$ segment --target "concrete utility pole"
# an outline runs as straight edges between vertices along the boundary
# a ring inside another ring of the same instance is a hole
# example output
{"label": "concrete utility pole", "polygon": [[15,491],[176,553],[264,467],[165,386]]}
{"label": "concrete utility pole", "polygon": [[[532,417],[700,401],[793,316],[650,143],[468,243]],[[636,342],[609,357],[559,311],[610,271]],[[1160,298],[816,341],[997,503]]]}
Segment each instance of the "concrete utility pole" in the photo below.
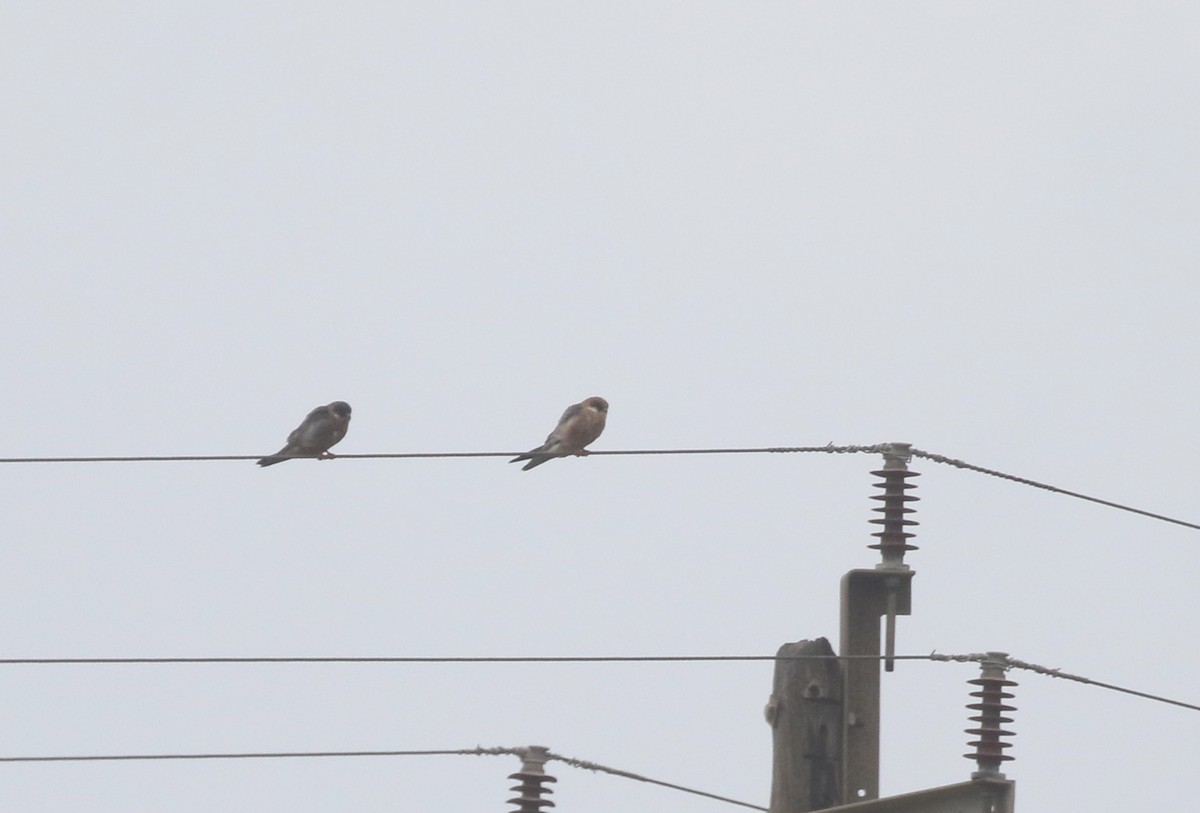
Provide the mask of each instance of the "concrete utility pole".
{"label": "concrete utility pole", "polygon": [[770,813],[796,813],[819,810],[840,804],[843,718],[841,669],[827,638],[785,644],[779,648],[774,677],[774,690],[764,712],[768,723],[772,726],[774,751]]}

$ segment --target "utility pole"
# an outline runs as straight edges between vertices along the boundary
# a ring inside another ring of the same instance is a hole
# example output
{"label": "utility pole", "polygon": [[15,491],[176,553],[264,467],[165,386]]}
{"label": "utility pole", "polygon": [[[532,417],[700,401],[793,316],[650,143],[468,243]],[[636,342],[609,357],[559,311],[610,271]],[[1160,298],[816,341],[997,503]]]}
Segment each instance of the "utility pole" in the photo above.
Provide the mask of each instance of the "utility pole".
{"label": "utility pole", "polygon": [[764,711],[767,721],[773,728],[773,774],[769,813],[791,813],[820,810],[840,804],[843,730],[842,677],[838,661],[827,638],[783,644],[777,654],[773,693]]}
{"label": "utility pole", "polygon": [[1013,696],[1004,690],[1015,683],[1005,679],[1006,655],[989,652],[980,677],[970,682],[980,689],[973,693],[976,728],[967,731],[979,738],[971,743],[977,749],[966,757],[978,762],[969,782],[879,799],[881,672],[894,670],[896,616],[910,615],[913,572],[904,562],[906,552],[918,549],[910,544],[913,510],[908,504],[920,499],[906,492],[915,487],[906,480],[919,475],[908,469],[911,444],[894,443],[885,448],[883,467],[873,472],[883,493],[871,496],[881,504],[872,510],[882,515],[869,521],[880,527],[870,548],[880,551],[880,562],[870,569],[850,570],[841,581],[840,659],[834,657],[826,638],[783,645],[779,650],[772,695],[766,711],[774,736],[770,813],[807,813],[819,810],[871,813],[1012,813],[1015,785],[998,771],[1008,744],[999,739],[1012,733],[1001,728],[1012,708],[1003,701]]}

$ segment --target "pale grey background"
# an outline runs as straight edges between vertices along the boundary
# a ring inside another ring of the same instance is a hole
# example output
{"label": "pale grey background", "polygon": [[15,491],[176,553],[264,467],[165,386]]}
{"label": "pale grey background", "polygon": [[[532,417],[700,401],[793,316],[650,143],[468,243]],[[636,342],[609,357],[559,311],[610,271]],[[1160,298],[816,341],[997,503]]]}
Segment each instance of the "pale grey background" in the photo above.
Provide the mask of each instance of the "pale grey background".
{"label": "pale grey background", "polygon": [[[538,444],[566,404],[600,393],[613,405],[599,449],[910,441],[926,448],[1196,521],[1200,9],[1194,2],[439,3],[4,3],[0,18],[4,433],[3,456],[271,453],[310,407],[340,397],[356,408],[343,452],[513,450]],[[3,465],[0,656],[753,654],[837,630],[837,582],[845,570],[869,565],[870,457],[747,456],[568,459],[525,474],[499,460],[335,462]],[[692,665],[0,667],[0,755],[215,751],[457,748],[540,743],[567,754],[765,804],[770,784],[769,664]],[[914,615],[900,623],[901,652],[1006,650],[1024,659],[1196,702],[1198,533],[921,461]],[[18,811],[502,810],[515,758],[457,758],[0,766],[0,805]],[[1021,810],[1188,810],[1200,719],[1195,713],[1030,674],[1018,674],[1014,777]],[[965,780],[969,665],[913,663],[885,679],[884,792]],[[733,807],[555,765],[561,811],[716,811]]]}

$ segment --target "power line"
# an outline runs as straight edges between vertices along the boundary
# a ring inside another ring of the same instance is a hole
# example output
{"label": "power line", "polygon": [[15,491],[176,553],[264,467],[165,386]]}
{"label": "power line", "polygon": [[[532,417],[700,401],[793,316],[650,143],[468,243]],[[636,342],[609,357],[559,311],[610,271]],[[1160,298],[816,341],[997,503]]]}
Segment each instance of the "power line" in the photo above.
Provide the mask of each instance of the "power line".
{"label": "power line", "polygon": [[[836,446],[831,443],[823,446],[792,446],[668,449],[600,450],[587,453],[600,456],[638,456],[813,453],[838,454],[876,453],[909,454],[916,457],[984,474],[1196,530],[1200,530],[1200,524],[1187,521],[999,471],[902,444],[844,445]],[[187,455],[20,457],[0,458],[0,464],[41,463],[101,463],[250,461],[260,459],[260,454],[246,455]],[[512,457],[522,452],[500,452],[475,451],[465,452],[367,453],[333,455],[337,459],[454,459]]]}
{"label": "power line", "polygon": [[[1037,674],[1086,684],[1195,711],[1200,711],[1199,705],[1108,683],[1069,673],[1057,668],[1049,668],[1006,656],[1004,660],[1006,667],[1031,671]],[[966,655],[945,655],[935,654],[930,658],[935,661],[980,662],[989,659],[989,655],[979,653]]]}
{"label": "power line", "polygon": [[[848,656],[805,655],[801,656],[637,656],[498,658],[228,658],[138,659],[6,659],[0,663],[60,664],[65,663],[332,663],[391,662],[544,662],[747,661],[829,659],[848,660]],[[0,763],[154,761],[255,759],[385,757],[463,755],[511,755],[523,757],[527,749],[498,747],[488,748],[479,746],[473,749],[379,750],[280,752],[229,752],[150,754],[81,755],[0,757]],[[716,794],[584,760],[551,753],[548,758],[579,768],[643,782],[764,812],[767,808]],[[1200,712],[1200,706],[1030,663],[1005,655],[1004,667],[1032,671],[1037,674],[1086,684]],[[928,660],[938,662],[981,662],[994,659],[994,653],[942,654],[934,652],[926,655],[894,655],[898,660]],[[859,656],[867,658],[880,659],[885,656]]]}
{"label": "power line", "polygon": [[267,759],[298,758],[429,756],[454,755],[478,755],[509,752],[477,748],[454,750],[381,750],[347,751],[279,752],[188,753],[164,754],[69,755],[51,756],[1,757],[0,762],[6,763],[53,762],[161,761],[186,760]]}
{"label": "power line", "polygon": [[[288,752],[224,752],[202,753],[82,755],[6,757],[0,756],[0,763],[93,762],[147,761],[181,761],[259,759],[397,757],[406,756],[478,756],[509,755],[523,758],[528,750],[524,748],[494,747],[487,748],[481,746],[471,749],[320,751]],[[573,767],[639,781],[755,810],[766,811],[767,808],[716,794],[584,760],[568,757],[551,752],[547,756],[548,760],[558,761]]]}
{"label": "power line", "polygon": [[1195,711],[1200,711],[1200,705],[1193,704],[1104,682],[1065,672],[1056,668],[1052,669],[1010,658],[1009,663],[1010,667],[1033,671],[1037,673],[1055,678],[1060,678],[1085,684],[1094,685],[1098,687],[1162,703],[1173,705]]}
{"label": "power line", "polygon": [[[616,450],[588,451],[589,455],[605,456],[662,455],[770,454],[775,453],[822,453],[837,454],[860,453],[880,453],[890,448],[890,444],[879,444],[871,446],[836,446],[830,444],[823,446],[668,449]],[[115,456],[21,457],[0,458],[0,463],[96,463],[250,461],[260,459],[263,454],[241,455],[171,455]],[[332,455],[332,459],[427,459],[513,457],[524,452],[473,451],[469,452],[364,453]],[[281,456],[287,459],[313,459],[309,456]]]}
{"label": "power line", "polygon": [[[187,657],[45,658],[0,658],[0,666],[13,665],[129,665],[250,664],[278,665],[295,664],[510,664],[671,663],[766,662],[802,660],[885,660],[888,655],[687,655],[617,656],[341,656]],[[1033,664],[1013,658],[1007,658],[1007,667],[1032,671],[1042,675],[1074,681],[1200,712],[1200,705],[1136,690]],[[991,656],[979,653],[955,655],[933,652],[928,654],[892,655],[893,660],[980,663]]]}
{"label": "power line", "polygon": [[[127,665],[150,664],[156,665],[177,664],[359,664],[382,663],[409,664],[488,664],[547,663],[635,663],[706,662],[765,662],[781,660],[883,660],[887,655],[666,655],[658,656],[360,656],[201,657],[51,658],[0,658],[0,665]],[[924,655],[891,655],[894,660],[947,660],[946,656],[928,654]]]}
{"label": "power line", "polygon": [[556,760],[575,767],[592,771],[601,772],[625,778],[657,785],[684,792],[756,810],[767,811],[767,808],[704,791],[699,790],[650,778],[622,770],[609,767],[592,762],[562,756],[552,752],[547,756],[551,760]]}
{"label": "power line", "polygon": [[912,448],[910,450],[913,456],[1015,482],[1032,487],[1072,497],[1128,512],[1197,530],[1200,530],[1200,524],[1174,518],[1127,505],[1091,496],[1041,482],[991,469],[923,450]]}

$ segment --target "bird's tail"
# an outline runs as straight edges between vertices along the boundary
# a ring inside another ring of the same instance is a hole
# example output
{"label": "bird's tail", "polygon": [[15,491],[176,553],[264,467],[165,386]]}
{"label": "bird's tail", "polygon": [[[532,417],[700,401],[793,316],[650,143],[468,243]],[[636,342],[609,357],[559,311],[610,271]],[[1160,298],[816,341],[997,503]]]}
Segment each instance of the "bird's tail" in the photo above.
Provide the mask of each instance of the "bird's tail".
{"label": "bird's tail", "polygon": [[555,454],[547,454],[547,452],[555,448],[557,445],[548,440],[548,442],[540,446],[519,455],[510,460],[509,462],[530,461],[524,465],[521,470],[528,470],[539,465],[559,455]]}
{"label": "bird's tail", "polygon": [[522,468],[523,472],[529,470],[550,460],[552,456],[542,455],[524,455],[509,462],[516,462],[519,460],[529,460]]}
{"label": "bird's tail", "polygon": [[518,455],[507,462],[512,463],[523,461],[529,461],[521,470],[528,470],[550,459],[551,455],[539,454],[543,451],[543,446]]}
{"label": "bird's tail", "polygon": [[265,467],[277,464],[292,459],[286,456],[281,456],[277,454],[263,458],[257,461],[257,465],[261,467]]}

